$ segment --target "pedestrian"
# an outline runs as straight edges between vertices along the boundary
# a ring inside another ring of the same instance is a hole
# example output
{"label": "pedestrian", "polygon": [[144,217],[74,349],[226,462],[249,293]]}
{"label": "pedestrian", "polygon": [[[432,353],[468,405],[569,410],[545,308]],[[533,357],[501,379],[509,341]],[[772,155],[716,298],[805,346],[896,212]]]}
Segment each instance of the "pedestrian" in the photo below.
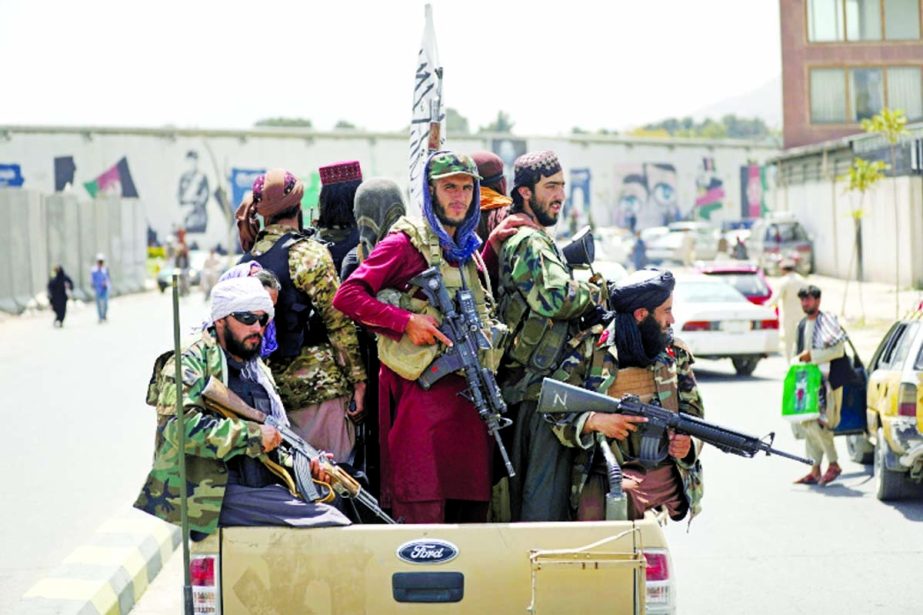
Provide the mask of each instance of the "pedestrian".
{"label": "pedestrian", "polygon": [[317,221],[318,235],[321,240],[327,242],[337,274],[341,271],[343,261],[348,252],[359,244],[359,229],[353,212],[356,192],[362,181],[360,161],[352,160],[330,164],[319,168],[320,179],[322,185],[318,200],[319,216]]}
{"label": "pedestrian", "polygon": [[91,284],[94,290],[99,323],[107,322],[108,304],[111,282],[109,271],[105,264],[105,254],[99,253],[96,258],[96,264],[91,270]]}
{"label": "pedestrian", "polygon": [[200,284],[204,299],[208,301],[212,287],[216,284],[222,272],[222,260],[218,254],[217,249],[212,249],[204,262],[200,275]]}
{"label": "pedestrian", "polygon": [[190,249],[186,241],[186,229],[179,229],[177,232],[177,243],[174,255],[174,268],[179,274],[179,292],[180,296],[187,296],[190,291],[189,269],[190,265]]}
{"label": "pedestrian", "polygon": [[686,267],[692,267],[695,260],[695,254],[696,242],[694,234],[690,229],[682,233],[680,248],[680,256],[682,264]]}
{"label": "pedestrian", "polygon": [[[800,362],[817,364],[823,376],[819,406],[821,413],[820,419],[797,423],[797,430],[806,440],[807,457],[814,460],[811,471],[800,479],[796,480],[796,484],[812,484],[825,485],[836,479],[841,473],[834,438],[833,430],[839,423],[843,392],[843,387],[853,376],[852,368],[845,354],[846,333],[834,314],[820,310],[821,289],[814,285],[809,285],[797,291],[805,317],[798,323],[796,335],[797,343],[795,359]],[[829,463],[826,471],[821,476],[821,465],[825,453]]]}
{"label": "pedestrian", "polygon": [[803,317],[803,313],[798,292],[809,284],[807,280],[796,271],[796,263],[791,259],[786,258],[779,263],[783,274],[781,281],[777,284],[776,289],[765,305],[771,308],[776,307],[781,311],[782,319],[784,343],[784,352],[787,363],[791,361],[796,343],[798,325]]}
{"label": "pedestrian", "polygon": [[[656,404],[668,410],[703,418],[703,405],[692,368],[694,358],[687,345],[671,334],[674,279],[669,271],[651,268],[632,273],[611,290],[610,305],[615,312],[614,318],[604,329],[601,325],[568,354],[561,366],[570,383],[617,398],[627,395],[637,396],[641,402]],[[629,519],[641,519],[646,511],[662,506],[674,521],[699,513],[702,493],[701,467],[697,450],[688,435],[672,433],[662,435],[668,439],[668,456],[662,460],[647,459],[642,444],[646,419],[628,415],[585,412],[567,416],[557,423],[554,430],[563,444],[577,449],[570,500],[573,515],[581,521],[605,520],[605,498],[609,486],[604,458],[596,453],[596,446],[609,446],[622,470],[622,487],[628,499]]]}
{"label": "pedestrian", "polygon": [[732,249],[732,257],[737,260],[747,260],[748,256],[746,245],[741,237],[737,235],[736,239],[735,244]]}
{"label": "pedestrian", "polygon": [[53,274],[47,285],[47,292],[49,301],[55,314],[55,319],[53,325],[58,328],[63,327],[64,320],[66,315],[67,302],[73,289],[73,283],[71,279],[64,271],[63,266],[59,265],[54,268]]}
{"label": "pedestrian", "polygon": [[[472,402],[462,394],[467,390],[467,380],[457,373],[448,374],[425,390],[416,380],[451,341],[438,329],[438,309],[418,300],[408,281],[430,267],[438,267],[451,298],[463,284],[472,292],[482,329],[489,330],[489,299],[476,253],[481,243],[475,232],[479,219],[479,175],[471,157],[442,150],[429,157],[423,175],[423,220],[400,219],[339,289],[333,305],[378,335],[381,366],[379,408],[382,502],[408,523],[485,522],[491,490],[491,454],[493,443]],[[496,368],[496,353],[486,353],[494,358],[493,365],[482,355],[483,367]]]}
{"label": "pedestrian", "polygon": [[480,217],[477,231],[478,235],[483,242],[487,242],[489,236],[493,229],[508,216],[512,200],[508,195],[507,188],[507,182],[502,159],[497,155],[488,151],[476,151],[471,156],[475,162],[480,176]]}
{"label": "pedestrian", "polygon": [[[354,421],[362,420],[365,408],[366,373],[360,356],[355,324],[331,305],[340,281],[330,253],[323,243],[303,234],[300,224],[303,183],[287,170],[273,169],[254,180],[251,199],[245,199],[238,211],[241,246],[248,252],[240,262],[255,261],[278,276],[282,287],[277,306],[276,333],[278,348],[269,356],[268,361],[294,429],[306,440],[333,454],[336,462],[350,463],[355,441]],[[263,216],[267,226],[260,231],[255,214]]]}
{"label": "pedestrian", "polygon": [[[237,418],[228,418],[205,408],[202,392],[210,378],[218,379],[250,406],[285,422],[285,411],[268,369],[259,357],[263,328],[275,313],[271,300],[259,279],[244,277],[219,282],[213,289],[209,322],[199,338],[184,348],[181,355],[183,382],[184,428],[187,432],[186,473],[188,493],[188,519],[193,539],[198,540],[225,526],[277,525],[299,527],[343,526],[350,523],[339,511],[327,505],[307,502],[298,495],[291,477],[281,466],[277,450],[282,438],[274,427]],[[157,374],[147,398],[156,406],[158,418],[154,463],[134,507],[174,524],[180,524],[180,474],[178,465],[175,368],[172,356]],[[327,479],[313,462],[311,475],[318,480]]]}
{"label": "pedestrian", "polygon": [[550,150],[521,155],[515,162],[511,213],[529,216],[539,228],[526,225],[519,227],[514,235],[503,242],[499,257],[498,310],[501,320],[514,335],[504,356],[499,381],[514,424],[511,460],[517,475],[510,479],[510,510],[513,521],[555,521],[569,519],[567,503],[573,452],[561,446],[545,419],[534,411],[544,377],[553,377],[566,347],[584,327],[580,317],[595,315],[600,304],[601,292],[595,284],[574,279],[571,268],[547,230],[557,222],[565,199],[563,170],[556,154]]}
{"label": "pedestrian", "polygon": [[647,264],[646,247],[646,243],[641,236],[641,232],[639,230],[634,232],[635,240],[631,253],[631,259],[633,266],[636,271],[644,268]]}

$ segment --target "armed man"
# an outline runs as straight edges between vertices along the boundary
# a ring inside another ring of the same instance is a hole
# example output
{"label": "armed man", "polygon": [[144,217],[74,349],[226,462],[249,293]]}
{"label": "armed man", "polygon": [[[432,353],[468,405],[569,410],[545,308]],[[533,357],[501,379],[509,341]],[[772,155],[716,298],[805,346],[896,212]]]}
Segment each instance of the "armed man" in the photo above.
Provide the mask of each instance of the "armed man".
{"label": "armed man", "polygon": [[[287,170],[275,169],[256,178],[253,184],[252,202],[242,204],[237,213],[241,244],[248,252],[240,262],[255,260],[278,277],[282,286],[277,305],[276,332],[278,348],[267,360],[295,430],[301,437],[333,455],[337,462],[349,462],[355,442],[354,420],[362,420],[367,375],[360,356],[355,325],[332,306],[333,297],[339,285],[339,276],[327,247],[302,230],[301,200],[304,190],[303,183]],[[256,213],[264,217],[267,226],[260,231]]]}
{"label": "armed man", "polygon": [[498,298],[499,314],[513,336],[503,360],[500,381],[515,424],[512,448],[513,463],[517,476],[510,481],[510,507],[513,521],[538,521],[567,520],[569,516],[566,501],[570,483],[572,455],[561,447],[546,420],[534,412],[544,376],[554,377],[568,343],[576,338],[583,327],[579,322],[582,316],[595,314],[602,294],[596,284],[574,280],[570,266],[546,229],[556,223],[565,199],[563,170],[555,152],[544,151],[522,155],[515,161],[511,213],[523,213],[542,227],[520,226],[517,233],[504,242],[501,250]]}
{"label": "armed man", "polygon": [[[407,523],[485,522],[491,490],[491,437],[474,404],[471,378],[484,373],[464,370],[464,377],[454,370],[430,381],[440,359],[460,352],[440,327],[465,310],[459,297],[470,296],[475,306],[467,313],[478,322],[474,332],[491,330],[491,301],[478,252],[481,242],[475,233],[479,218],[479,176],[474,162],[468,157],[444,150],[431,155],[425,167],[422,211],[425,220],[401,218],[341,286],[333,306],[378,334],[381,366],[379,385],[382,503]],[[481,366],[495,370],[499,353],[488,346],[477,354]],[[422,292],[432,282],[428,289],[449,298],[449,314]]]}
{"label": "armed man", "polygon": [[[616,398],[631,395],[646,403],[702,418],[703,406],[692,369],[693,357],[688,347],[671,333],[674,279],[671,272],[648,267],[631,274],[617,285],[610,294],[610,305],[615,313],[601,334],[589,337],[570,350],[562,365],[567,382]],[[557,424],[554,431],[564,445],[581,450],[575,461],[570,505],[578,520],[600,520],[605,518],[606,468],[604,457],[595,445],[605,436],[600,445],[610,447],[624,477],[621,485],[628,497],[628,519],[642,518],[646,510],[663,506],[674,521],[699,513],[702,491],[701,470],[697,449],[688,435],[673,433],[660,435],[657,442],[645,442],[645,418],[626,414],[585,412],[571,415]],[[662,445],[661,436],[669,439],[665,459],[657,459],[652,453]]]}
{"label": "armed man", "polygon": [[[188,495],[188,515],[193,538],[200,539],[222,526],[279,525],[306,527],[349,525],[349,521],[336,509],[299,498],[293,478],[276,452],[282,437],[275,427],[236,418],[228,418],[207,408],[202,394],[211,378],[218,379],[250,406],[287,424],[284,409],[267,367],[258,356],[266,324],[274,315],[272,300],[260,281],[253,276],[220,281],[211,292],[211,319],[201,336],[183,349],[181,358]],[[180,524],[180,480],[175,376],[176,372],[172,352],[158,358],[148,395],[148,403],[156,407],[158,417],[153,468],[134,506],[174,524]],[[316,479],[328,480],[317,464],[312,462],[311,473]]]}

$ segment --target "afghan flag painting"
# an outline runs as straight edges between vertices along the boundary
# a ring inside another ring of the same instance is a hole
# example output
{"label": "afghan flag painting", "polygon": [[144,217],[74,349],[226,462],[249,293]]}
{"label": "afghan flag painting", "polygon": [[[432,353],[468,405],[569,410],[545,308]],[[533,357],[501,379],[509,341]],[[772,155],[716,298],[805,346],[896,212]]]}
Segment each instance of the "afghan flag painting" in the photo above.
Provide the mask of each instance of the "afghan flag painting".
{"label": "afghan flag painting", "polygon": [[94,180],[89,182],[85,182],[84,186],[88,193],[94,198],[100,193],[115,193],[127,198],[138,198],[138,194],[128,166],[127,157],[122,157],[116,164],[101,174]]}
{"label": "afghan flag painting", "polygon": [[714,158],[703,158],[702,167],[696,180],[695,217],[700,219],[709,220],[714,212],[723,208],[726,195],[722,179],[717,176]]}

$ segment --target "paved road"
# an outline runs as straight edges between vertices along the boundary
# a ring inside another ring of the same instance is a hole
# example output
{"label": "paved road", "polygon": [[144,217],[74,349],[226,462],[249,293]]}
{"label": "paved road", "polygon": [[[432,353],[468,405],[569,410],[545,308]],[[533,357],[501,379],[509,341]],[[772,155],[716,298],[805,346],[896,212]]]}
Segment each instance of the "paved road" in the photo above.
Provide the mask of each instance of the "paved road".
{"label": "paved road", "polygon": [[[923,495],[913,502],[883,503],[875,498],[871,468],[848,460],[844,438],[836,438],[844,473],[837,482],[825,487],[794,486],[791,481],[806,473],[807,467],[780,457],[761,457],[750,460],[708,449],[704,452],[705,492],[703,513],[694,520],[688,533],[686,523],[669,525],[667,531],[678,581],[679,614],[744,613],[748,615],[872,613],[907,614],[923,612],[923,598],[917,590],[923,551]],[[752,379],[735,378],[729,361],[699,361],[697,373],[705,398],[707,419],[757,435],[778,430],[776,445],[783,450],[804,454],[803,442],[795,440],[787,424],[780,419],[781,379],[786,364],[779,357],[760,362]]]}
{"label": "paved road", "polygon": [[[0,526],[0,613],[5,613],[36,580],[44,576],[107,519],[132,504],[148,470],[153,449],[153,410],[144,404],[144,394],[154,357],[172,346],[172,310],[168,296],[154,292],[111,300],[109,323],[97,324],[94,306],[70,308],[64,329],[52,329],[50,315],[14,318],[0,322],[0,417],[5,435],[0,457],[4,479]],[[199,294],[183,300],[182,322],[189,326],[202,320],[206,310]]]}

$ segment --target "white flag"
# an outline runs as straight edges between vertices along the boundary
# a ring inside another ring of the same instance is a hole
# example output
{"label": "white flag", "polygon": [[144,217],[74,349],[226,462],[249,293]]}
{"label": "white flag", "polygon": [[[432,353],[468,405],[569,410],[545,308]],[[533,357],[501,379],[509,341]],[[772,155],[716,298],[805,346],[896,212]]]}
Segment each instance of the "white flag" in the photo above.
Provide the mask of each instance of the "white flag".
{"label": "white flag", "polygon": [[422,177],[427,157],[431,152],[431,124],[436,121],[440,123],[438,143],[432,143],[437,151],[445,143],[445,116],[442,103],[442,68],[439,63],[431,5],[425,4],[425,24],[422,42],[418,57],[413,97],[412,117],[410,130],[409,171],[411,206],[416,207],[416,211],[422,211]]}

